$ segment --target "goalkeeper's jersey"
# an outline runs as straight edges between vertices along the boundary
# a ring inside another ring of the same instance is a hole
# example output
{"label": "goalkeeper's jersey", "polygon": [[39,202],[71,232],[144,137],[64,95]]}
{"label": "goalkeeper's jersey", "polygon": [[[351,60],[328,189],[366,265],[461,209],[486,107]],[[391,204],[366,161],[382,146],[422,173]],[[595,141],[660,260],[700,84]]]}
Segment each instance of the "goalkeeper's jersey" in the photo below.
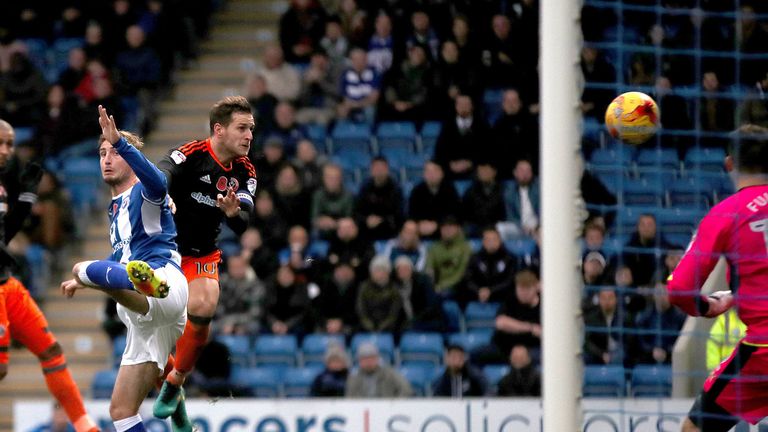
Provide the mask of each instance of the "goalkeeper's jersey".
{"label": "goalkeeper's jersey", "polygon": [[696,233],[683,258],[668,280],[670,300],[691,315],[699,315],[699,304],[707,300],[698,292],[721,256],[725,257],[729,267],[729,283],[735,299],[734,304],[741,319],[747,326],[745,341],[758,344],[768,344],[768,184],[743,188],[711,209],[702,220]]}

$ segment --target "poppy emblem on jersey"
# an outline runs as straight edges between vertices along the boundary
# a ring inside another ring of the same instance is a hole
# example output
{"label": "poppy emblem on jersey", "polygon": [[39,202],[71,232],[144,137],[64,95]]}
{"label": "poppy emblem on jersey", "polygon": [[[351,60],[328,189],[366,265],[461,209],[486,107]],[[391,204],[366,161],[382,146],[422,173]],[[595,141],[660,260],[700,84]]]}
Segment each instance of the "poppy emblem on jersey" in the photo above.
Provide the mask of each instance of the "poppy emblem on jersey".
{"label": "poppy emblem on jersey", "polygon": [[247,188],[251,195],[255,195],[257,187],[257,179],[255,178],[249,178],[247,181]]}
{"label": "poppy emblem on jersey", "polygon": [[238,180],[235,178],[230,178],[229,180],[228,187],[234,190],[238,190],[239,184]]}
{"label": "poppy emblem on jersey", "polygon": [[117,213],[118,209],[118,205],[117,203],[113,203],[112,208],[110,213],[110,217],[111,216]]}
{"label": "poppy emblem on jersey", "polygon": [[226,190],[228,182],[227,178],[223,176],[222,176],[217,180],[216,187],[217,189],[222,192]]}

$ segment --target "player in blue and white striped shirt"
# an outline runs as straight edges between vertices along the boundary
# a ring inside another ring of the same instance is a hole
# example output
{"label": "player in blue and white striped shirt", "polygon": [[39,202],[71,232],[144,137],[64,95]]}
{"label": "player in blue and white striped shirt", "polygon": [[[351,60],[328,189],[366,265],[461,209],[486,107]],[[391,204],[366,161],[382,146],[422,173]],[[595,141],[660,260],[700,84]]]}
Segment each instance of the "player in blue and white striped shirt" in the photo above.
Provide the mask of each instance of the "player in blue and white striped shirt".
{"label": "player in blue and white striped shirt", "polygon": [[[126,346],[112,397],[110,412],[117,432],[145,430],[138,412],[139,406],[162,374],[170,353],[185,325],[188,294],[187,282],[180,268],[181,259],[175,242],[176,230],[169,204],[165,175],[137,150],[143,146],[138,137],[127,132],[118,132],[112,117],[100,105],[99,120],[102,130],[99,148],[100,165],[103,179],[110,187],[113,196],[109,210],[112,253],[108,260],[86,261],[75,264],[73,270],[74,278],[62,283],[61,290],[70,298],[77,290],[89,287],[104,291],[118,302],[117,313],[128,329]],[[175,430],[193,430],[182,406],[171,419]]]}

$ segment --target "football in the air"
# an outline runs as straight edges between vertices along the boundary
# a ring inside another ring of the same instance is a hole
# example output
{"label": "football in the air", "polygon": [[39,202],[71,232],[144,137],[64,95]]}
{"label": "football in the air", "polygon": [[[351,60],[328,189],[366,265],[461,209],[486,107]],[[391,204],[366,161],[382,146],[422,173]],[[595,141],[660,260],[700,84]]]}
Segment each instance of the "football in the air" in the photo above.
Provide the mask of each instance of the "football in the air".
{"label": "football in the air", "polygon": [[616,97],[609,105],[605,113],[605,124],[611,136],[624,142],[635,145],[641,144],[651,138],[659,128],[659,109],[657,103],[649,96],[641,92],[627,92]]}

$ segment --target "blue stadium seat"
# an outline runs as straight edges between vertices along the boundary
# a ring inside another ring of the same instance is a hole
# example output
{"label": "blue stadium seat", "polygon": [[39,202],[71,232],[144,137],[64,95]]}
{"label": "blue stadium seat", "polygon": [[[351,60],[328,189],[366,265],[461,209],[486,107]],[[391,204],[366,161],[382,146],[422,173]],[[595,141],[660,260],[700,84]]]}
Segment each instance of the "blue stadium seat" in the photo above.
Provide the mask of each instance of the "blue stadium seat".
{"label": "blue stadium seat", "polygon": [[632,164],[633,156],[633,152],[631,148],[623,145],[619,145],[611,148],[599,148],[593,151],[590,157],[590,164],[592,168],[601,167],[610,167],[627,168]]}
{"label": "blue stadium seat", "polygon": [[492,395],[496,395],[498,390],[497,386],[499,382],[503,377],[509,373],[510,369],[510,365],[488,365],[483,368],[483,375],[484,375]]}
{"label": "blue stadium seat", "polygon": [[706,178],[685,177],[668,184],[669,202],[669,207],[688,209],[692,208],[701,209],[708,209],[713,199],[715,188]]}
{"label": "blue stadium seat", "polygon": [[126,335],[122,334],[115,337],[112,342],[112,363],[114,368],[118,368],[121,362],[122,356],[125,350],[127,341],[126,340]]}
{"label": "blue stadium seat", "polygon": [[469,238],[467,240],[473,253],[477,253],[482,247],[482,239],[478,238]]}
{"label": "blue stadium seat", "polygon": [[376,134],[379,151],[383,153],[385,149],[392,148],[401,148],[412,153],[415,145],[417,134],[415,125],[411,122],[383,122],[378,126]]}
{"label": "blue stadium seat", "polygon": [[333,152],[335,154],[345,149],[362,149],[369,151],[371,132],[370,126],[366,124],[343,121],[337,123],[333,129],[331,136],[332,140]]}
{"label": "blue stadium seat", "polygon": [[399,171],[405,168],[414,157],[414,153],[409,149],[402,147],[395,146],[393,147],[388,147],[380,148],[379,154],[386,159],[393,170]]}
{"label": "blue stadium seat", "polygon": [[724,160],[726,155],[725,150],[718,148],[693,148],[687,151],[684,162],[686,169],[693,170],[697,170],[713,172],[724,172]]}
{"label": "blue stadium seat", "polygon": [[467,304],[464,314],[465,323],[467,331],[470,331],[476,329],[495,329],[495,318],[500,305],[497,303],[491,303],[471,302]]}
{"label": "blue stadium seat", "polygon": [[686,249],[690,242],[692,238],[692,234],[680,233],[667,233],[663,235],[667,242],[681,249]]}
{"label": "blue stadium seat", "polygon": [[621,366],[608,366],[586,365],[584,373],[584,383],[583,392],[584,396],[605,397],[624,397],[626,390],[626,382],[624,374],[624,368]]}
{"label": "blue stadium seat", "polygon": [[680,169],[680,162],[676,150],[670,149],[655,148],[653,149],[643,149],[639,150],[636,159],[638,168],[647,168],[677,170]]}
{"label": "blue stadium seat", "polygon": [[484,92],[483,99],[483,106],[486,120],[488,124],[493,125],[497,119],[501,116],[502,112],[503,89],[489,89]]}
{"label": "blue stadium seat", "polygon": [[437,369],[434,365],[412,364],[402,365],[398,370],[410,384],[416,396],[423,396],[431,394],[431,388],[432,382],[435,377],[435,372]]}
{"label": "blue stadium seat", "polygon": [[420,152],[427,155],[433,155],[436,142],[440,134],[442,127],[441,123],[436,121],[430,121],[424,123],[421,129],[420,134],[421,141],[420,146]]}
{"label": "blue stadium seat", "polygon": [[442,306],[442,307],[446,322],[446,332],[451,333],[459,332],[463,330],[463,317],[459,306],[454,300],[444,300]]}
{"label": "blue stadium seat", "polygon": [[672,370],[671,366],[665,365],[639,365],[634,367],[632,374],[630,391],[632,396],[639,397],[667,397],[671,396],[672,384]]}
{"label": "blue stadium seat", "polygon": [[646,177],[638,179],[626,179],[619,194],[619,202],[626,206],[645,206],[658,207],[662,206],[665,201],[665,197],[664,186],[660,178],[656,178]]}
{"label": "blue stadium seat", "polygon": [[322,367],[312,366],[308,367],[290,368],[285,370],[282,379],[283,391],[284,396],[290,398],[304,398],[310,396],[311,387],[313,382],[316,377],[323,369]]}
{"label": "blue stadium seat", "polygon": [[275,398],[281,395],[281,385],[280,385],[285,368],[265,366],[266,367],[239,368],[241,367],[233,368],[230,381],[237,385],[242,386],[249,390],[250,395],[257,397],[268,398]]}
{"label": "blue stadium seat", "polygon": [[302,343],[303,362],[304,366],[324,366],[324,356],[329,344],[334,343],[342,347],[345,347],[345,341],[343,335],[334,335],[313,333],[305,336]]}
{"label": "blue stadium seat", "polygon": [[372,157],[367,148],[343,148],[334,154],[333,161],[342,167],[345,171],[361,173],[360,176],[362,177],[362,172],[366,172],[370,164]]}
{"label": "blue stadium seat", "polygon": [[285,367],[292,366],[296,366],[297,362],[298,346],[295,335],[259,335],[257,338],[253,348],[254,359],[257,366],[270,365],[280,365]]}
{"label": "blue stadium seat", "polygon": [[101,173],[98,159],[91,157],[75,157],[62,160],[61,174],[64,186],[69,191],[74,207],[78,210],[87,210],[95,208],[98,201],[98,192],[102,184]]}
{"label": "blue stadium seat", "polygon": [[395,348],[393,335],[389,333],[358,333],[353,336],[351,343],[351,351],[353,356],[356,356],[357,350],[361,343],[370,342],[376,345],[379,350],[381,359],[389,364],[394,364],[394,360]]}
{"label": "blue stadium seat", "polygon": [[589,169],[590,173],[595,177],[612,193],[616,195],[621,188],[624,181],[629,177],[627,168],[614,165],[616,166],[594,166]]}
{"label": "blue stadium seat", "polygon": [[536,251],[538,247],[535,240],[531,238],[524,237],[505,241],[504,245],[508,252],[515,256],[519,258],[523,258],[532,256]]}
{"label": "blue stadium seat", "polygon": [[327,153],[327,131],[326,126],[317,124],[309,124],[305,126],[308,137],[312,140],[318,152],[323,153]]}
{"label": "blue stadium seat", "polygon": [[687,209],[661,209],[656,213],[657,227],[662,234],[674,234],[676,233],[689,235],[693,233],[704,214],[703,210]]}
{"label": "blue stadium seat", "polygon": [[655,207],[635,207],[621,206],[617,211],[614,223],[614,229],[615,233],[621,234],[634,232],[638,220],[641,215],[647,214],[651,214],[655,216],[660,209]]}
{"label": "blue stadium seat", "polygon": [[111,369],[107,370],[103,370],[99,371],[94,375],[91,387],[92,391],[91,397],[94,399],[110,399],[113,391],[117,375],[117,369]]}
{"label": "blue stadium seat", "polygon": [[468,354],[481,347],[491,344],[492,332],[482,331],[476,331],[478,330],[464,333],[454,333],[449,336],[449,344],[457,344],[462,346]]}
{"label": "blue stadium seat", "polygon": [[14,142],[16,144],[24,143],[32,140],[36,132],[35,128],[31,127],[14,127],[14,131],[15,135]]}
{"label": "blue stadium seat", "polygon": [[43,74],[48,68],[49,63],[48,48],[48,43],[43,38],[28,38],[20,40],[27,48],[28,57],[38,70]]}
{"label": "blue stadium seat", "polygon": [[218,335],[214,339],[229,348],[230,358],[232,364],[246,367],[252,364],[251,360],[252,356],[250,337],[246,335]]}
{"label": "blue stadium seat", "polygon": [[399,346],[400,362],[403,365],[425,365],[434,367],[440,365],[444,352],[443,339],[441,334],[426,332],[422,333],[408,332],[402,335]]}

